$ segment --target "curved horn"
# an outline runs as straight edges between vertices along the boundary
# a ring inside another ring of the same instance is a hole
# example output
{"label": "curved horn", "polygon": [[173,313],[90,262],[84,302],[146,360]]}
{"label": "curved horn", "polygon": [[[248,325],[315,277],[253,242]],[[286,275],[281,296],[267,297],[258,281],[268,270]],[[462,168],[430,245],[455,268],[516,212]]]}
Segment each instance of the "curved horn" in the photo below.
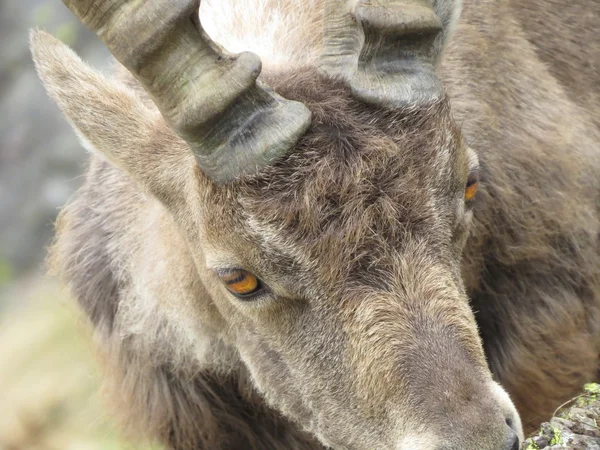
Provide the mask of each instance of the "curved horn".
{"label": "curved horn", "polygon": [[73,11],[83,23],[100,37],[114,56],[137,78],[150,95],[165,119],[190,146],[202,171],[215,182],[225,182],[244,174],[255,173],[289,150],[310,125],[310,112],[303,104],[284,99],[256,80],[262,68],[260,59],[252,53],[228,54],[208,37],[201,26],[198,15],[200,0],[63,0],[67,7]]}
{"label": "curved horn", "polygon": [[[437,0],[435,9],[429,0],[342,0],[329,0],[325,10],[324,51],[321,68],[328,74],[346,79],[355,95],[368,103],[395,108],[420,103],[435,102],[443,96],[443,88],[435,72],[435,68],[441,49],[444,36],[442,22],[446,27],[454,10],[447,1]],[[441,17],[435,12],[442,11]]]}

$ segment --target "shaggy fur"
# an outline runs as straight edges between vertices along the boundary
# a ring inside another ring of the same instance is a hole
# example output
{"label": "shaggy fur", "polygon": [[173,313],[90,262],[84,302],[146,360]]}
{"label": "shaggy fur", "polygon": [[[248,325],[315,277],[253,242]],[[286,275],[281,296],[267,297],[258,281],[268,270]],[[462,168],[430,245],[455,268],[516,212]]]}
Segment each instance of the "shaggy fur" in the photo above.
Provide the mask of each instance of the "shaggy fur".
{"label": "shaggy fur", "polygon": [[[464,1],[462,18],[444,53],[440,69],[449,97],[438,104],[393,111],[370,107],[353,98],[342,82],[319,75],[313,66],[319,48],[320,2],[258,2],[271,11],[269,24],[295,24],[286,40],[272,35],[264,79],[284,97],[304,102],[314,115],[311,128],[287,156],[258,175],[218,187],[202,174],[184,143],[167,126],[134,81],[119,68],[119,82],[98,76],[62,45],[39,33],[31,46],[41,78],[93,154],[85,186],[61,213],[50,263],[71,287],[96,329],[112,399],[130,427],[177,450],[208,449],[316,449],[326,445],[338,449],[503,449],[509,427],[520,430],[519,417],[492,377],[508,390],[527,428],[534,427],[583,384],[597,377],[600,349],[599,208],[600,139],[598,98],[589,90],[600,83],[593,66],[598,60],[598,6],[590,1],[568,2],[572,26],[561,26],[563,2]],[[269,289],[254,301],[240,301],[227,293],[213,270],[238,266],[259,275]],[[234,24],[248,20],[246,8],[228,9],[226,1],[213,5],[211,34],[218,42],[228,31],[220,26],[220,6]],[[465,206],[463,198],[467,176],[480,165],[481,187],[474,203]],[[289,47],[289,63],[283,62],[279,41]],[[547,24],[557,25],[548,39]]]}

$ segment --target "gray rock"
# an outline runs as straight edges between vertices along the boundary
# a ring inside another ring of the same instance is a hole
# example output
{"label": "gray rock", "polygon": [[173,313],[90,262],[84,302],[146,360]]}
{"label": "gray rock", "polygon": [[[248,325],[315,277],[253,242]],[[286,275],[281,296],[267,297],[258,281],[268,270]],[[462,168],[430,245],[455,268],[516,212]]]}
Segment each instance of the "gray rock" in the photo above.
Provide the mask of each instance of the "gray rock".
{"label": "gray rock", "polygon": [[7,282],[8,274],[13,277],[28,270],[40,268],[53,233],[53,224],[59,208],[65,203],[79,185],[85,165],[86,155],[59,110],[47,96],[35,72],[28,48],[28,34],[30,29],[38,27],[46,30],[70,45],[89,63],[105,71],[110,63],[109,55],[101,42],[91,33],[82,27],[70,11],[58,0],[1,0],[0,5],[0,38],[4,44],[0,48],[0,285]]}
{"label": "gray rock", "polygon": [[590,383],[584,387],[584,393],[567,404],[548,422],[541,425],[539,433],[527,439],[523,445],[521,450],[600,450],[600,384]]}

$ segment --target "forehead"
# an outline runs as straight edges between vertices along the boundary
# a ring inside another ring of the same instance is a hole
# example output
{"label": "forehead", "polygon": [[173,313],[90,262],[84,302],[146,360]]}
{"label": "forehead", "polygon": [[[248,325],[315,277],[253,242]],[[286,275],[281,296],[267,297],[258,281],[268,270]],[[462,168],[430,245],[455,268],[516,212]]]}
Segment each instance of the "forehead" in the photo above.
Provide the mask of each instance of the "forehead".
{"label": "forehead", "polygon": [[461,137],[450,117],[448,104],[442,103],[421,109],[415,108],[401,112],[392,112],[369,107],[355,100],[342,85],[329,81],[321,81],[319,89],[306,87],[301,80],[275,88],[286,97],[304,102],[313,112],[312,127],[288,156],[256,177],[227,188],[227,197],[231,203],[222,217],[236,222],[238,230],[256,243],[270,259],[286,257],[298,264],[309,265],[326,255],[340,262],[353,259],[357,268],[366,261],[358,255],[366,252],[375,257],[400,250],[407,238],[432,239],[447,232],[443,228],[455,213],[456,204],[450,201],[462,189],[467,169],[467,157]]}

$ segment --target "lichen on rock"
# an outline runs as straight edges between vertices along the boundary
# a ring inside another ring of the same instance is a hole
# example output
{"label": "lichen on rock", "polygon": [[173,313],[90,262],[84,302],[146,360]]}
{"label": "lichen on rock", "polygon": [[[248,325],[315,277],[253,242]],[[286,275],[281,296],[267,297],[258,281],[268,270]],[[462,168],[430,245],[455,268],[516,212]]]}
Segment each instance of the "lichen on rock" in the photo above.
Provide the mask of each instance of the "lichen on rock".
{"label": "lichen on rock", "polygon": [[522,450],[600,450],[600,384],[596,383],[585,384],[583,393],[565,404],[555,412],[555,416],[548,422],[542,423],[539,433],[529,438],[523,443]]}

